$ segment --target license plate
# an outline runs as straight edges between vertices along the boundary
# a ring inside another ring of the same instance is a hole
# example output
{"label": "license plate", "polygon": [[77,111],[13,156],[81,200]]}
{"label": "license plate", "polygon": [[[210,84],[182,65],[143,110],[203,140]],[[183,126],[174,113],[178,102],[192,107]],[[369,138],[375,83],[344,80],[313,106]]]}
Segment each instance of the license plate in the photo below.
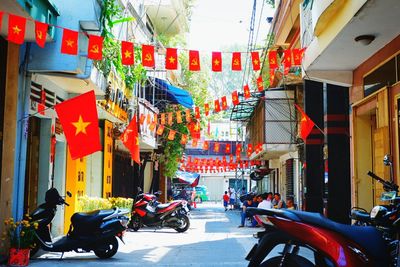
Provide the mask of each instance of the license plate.
{"label": "license plate", "polygon": [[248,254],[245,259],[248,261],[250,261],[252,259],[253,255],[255,252],[258,246],[258,244],[255,244]]}

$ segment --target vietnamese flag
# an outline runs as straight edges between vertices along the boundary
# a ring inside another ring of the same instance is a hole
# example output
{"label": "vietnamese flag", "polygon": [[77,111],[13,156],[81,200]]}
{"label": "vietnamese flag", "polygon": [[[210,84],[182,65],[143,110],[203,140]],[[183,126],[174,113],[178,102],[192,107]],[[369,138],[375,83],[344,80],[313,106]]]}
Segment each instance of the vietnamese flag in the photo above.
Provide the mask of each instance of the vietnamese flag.
{"label": "vietnamese flag", "polygon": [[209,110],[210,110],[208,102],[207,104],[206,102],[204,106],[205,110],[205,115],[208,116],[209,114]]}
{"label": "vietnamese flag", "polygon": [[93,90],[73,98],[56,105],[55,109],[61,124],[68,144],[72,159],[80,158],[93,153],[102,149],[100,142],[100,136],[97,110],[96,105],[96,98]]}
{"label": "vietnamese flag", "polygon": [[156,133],[158,134],[156,135],[162,135],[164,131],[165,126],[163,125],[159,125],[159,126]]}
{"label": "vietnamese flag", "polygon": [[221,72],[222,70],[222,57],[221,52],[212,52],[212,71],[217,72]]}
{"label": "vietnamese flag", "polygon": [[126,148],[128,148],[131,154],[132,159],[138,164],[140,164],[140,150],[139,141],[138,128],[136,115],[135,115],[124,132],[121,137],[121,139]]}
{"label": "vietnamese flag", "polygon": [[195,117],[196,119],[200,119],[200,111],[199,107],[195,107]]}
{"label": "vietnamese flag", "polygon": [[172,112],[170,112],[166,115],[168,115],[168,124],[170,127],[173,123],[173,116]]}
{"label": "vietnamese flag", "polygon": [[200,71],[200,64],[199,51],[191,50],[189,50],[189,70],[192,71]]}
{"label": "vietnamese flag", "polygon": [[121,63],[124,65],[133,65],[134,63],[134,45],[132,42],[122,41],[121,44]]}
{"label": "vietnamese flag", "polygon": [[48,24],[37,21],[35,21],[35,36],[36,42],[39,47],[44,48],[45,45],[48,28]]}
{"label": "vietnamese flag", "polygon": [[229,157],[231,159],[229,160],[231,164],[232,162],[233,164],[233,155],[231,153]]}
{"label": "vietnamese flag", "polygon": [[26,18],[10,14],[9,13],[8,28],[8,41],[18,44],[22,44],[24,42],[26,25]]}
{"label": "vietnamese flag", "polygon": [[168,136],[168,140],[172,140],[171,141],[175,139],[175,137],[176,131],[171,129],[170,130]]}
{"label": "vietnamese flag", "polygon": [[145,115],[144,114],[140,114],[140,118],[139,121],[140,125],[143,125],[145,120]]}
{"label": "vietnamese flag", "polygon": [[252,144],[248,144],[247,151],[247,155],[250,159],[251,153],[252,155],[253,149]]}
{"label": "vietnamese flag", "polygon": [[297,104],[294,104],[295,106],[301,114],[300,129],[300,137],[305,141],[312,130],[315,124],[305,113]]}
{"label": "vietnamese flag", "polygon": [[225,147],[225,153],[230,153],[231,147],[229,143],[227,143]]}
{"label": "vietnamese flag", "polygon": [[270,69],[269,82],[270,86],[273,85],[275,76],[275,71],[274,69]]}
{"label": "vietnamese flag", "polygon": [[260,65],[261,61],[260,63],[259,52],[257,51],[253,51],[255,52],[251,52],[251,54],[253,70],[256,71],[260,70]]}
{"label": "vietnamese flag", "polygon": [[257,83],[258,91],[260,92],[264,91],[263,80],[261,74],[257,79]]}
{"label": "vietnamese flag", "polygon": [[233,91],[232,94],[232,102],[234,106],[235,104],[235,106],[239,104],[239,100],[237,91]]}
{"label": "vietnamese flag", "polygon": [[103,37],[101,36],[93,35],[89,35],[88,50],[88,58],[94,60],[101,60],[102,58],[103,39]]}
{"label": "vietnamese flag", "polygon": [[153,132],[155,130],[156,126],[156,122],[154,121],[150,123],[149,128],[150,132]]}
{"label": "vietnamese flag", "polygon": [[219,99],[216,99],[214,102],[214,111],[218,113],[219,112],[221,111]]}
{"label": "vietnamese flag", "polygon": [[150,45],[144,45],[143,43],[142,48],[142,65],[145,67],[155,68],[154,50],[154,46]]}
{"label": "vietnamese flag", "polygon": [[166,120],[165,113],[161,113],[161,117],[160,122],[161,125],[165,125],[166,124]]}
{"label": "vietnamese flag", "polygon": [[214,145],[214,152],[218,153],[220,149],[220,144],[217,142],[215,142]]}
{"label": "vietnamese flag", "polygon": [[283,61],[285,68],[290,68],[292,64],[292,60],[291,51],[292,50],[288,49],[284,51],[284,57]]}
{"label": "vietnamese flag", "polygon": [[177,123],[182,123],[182,118],[181,111],[177,111],[176,113],[176,117]]}
{"label": "vietnamese flag", "polygon": [[204,141],[203,146],[203,150],[208,150],[209,149],[209,145],[208,141]]}
{"label": "vietnamese flag", "polygon": [[251,97],[249,96],[251,96],[249,87],[246,83],[246,85],[244,85],[244,98],[247,99]]}
{"label": "vietnamese flag", "polygon": [[77,55],[78,49],[78,32],[63,28],[63,32],[61,48],[61,53],[73,55]]}
{"label": "vietnamese flag", "polygon": [[221,98],[222,104],[222,110],[226,110],[228,108],[226,96],[224,96]]}
{"label": "vietnamese flag", "polygon": [[[193,139],[192,142],[192,147],[197,147],[198,145],[198,139]],[[196,158],[195,161],[197,165],[198,160]]]}
{"label": "vietnamese flag", "polygon": [[187,123],[191,122],[191,113],[190,109],[186,109],[186,115],[185,113],[186,117],[186,121]]}
{"label": "vietnamese flag", "polygon": [[[179,142],[183,145],[185,145],[187,142],[187,135],[186,134],[182,134],[181,141]],[[190,162],[188,159],[188,164]]]}
{"label": "vietnamese flag", "polygon": [[277,51],[275,50],[271,51],[270,50],[268,54],[269,62],[269,67],[270,69],[274,69],[278,68],[277,59]]}
{"label": "vietnamese flag", "polygon": [[242,70],[241,63],[241,53],[239,52],[233,52],[232,55],[232,70],[235,71],[240,71]]}
{"label": "vietnamese flag", "polygon": [[177,70],[178,66],[178,62],[177,49],[175,48],[167,48],[166,50],[166,54],[165,58],[166,62],[165,63],[165,68],[169,70]]}

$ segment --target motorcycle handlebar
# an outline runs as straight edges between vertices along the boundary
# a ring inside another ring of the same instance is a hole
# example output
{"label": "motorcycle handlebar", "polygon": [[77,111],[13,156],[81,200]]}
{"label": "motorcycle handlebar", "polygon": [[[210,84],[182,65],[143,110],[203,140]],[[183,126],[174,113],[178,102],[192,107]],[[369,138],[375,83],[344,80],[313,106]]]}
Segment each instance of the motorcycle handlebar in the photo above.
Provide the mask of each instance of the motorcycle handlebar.
{"label": "motorcycle handlebar", "polygon": [[398,193],[398,185],[395,184],[384,180],[372,172],[370,170],[367,174],[374,179],[383,184],[383,186],[385,191],[397,191]]}

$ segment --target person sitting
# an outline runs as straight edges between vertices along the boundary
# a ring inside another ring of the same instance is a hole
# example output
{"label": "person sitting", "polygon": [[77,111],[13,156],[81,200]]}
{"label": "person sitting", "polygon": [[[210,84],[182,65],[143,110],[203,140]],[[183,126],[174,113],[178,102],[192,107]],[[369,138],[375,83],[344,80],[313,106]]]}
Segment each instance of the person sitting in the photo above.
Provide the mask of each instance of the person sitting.
{"label": "person sitting", "polygon": [[286,208],[286,203],[282,200],[280,195],[279,193],[275,193],[274,196],[275,202],[276,200],[276,206],[275,204],[274,208],[279,209]]}
{"label": "person sitting", "polygon": [[293,196],[290,196],[286,198],[286,208],[291,210],[295,210],[296,209],[295,207],[294,200]]}
{"label": "person sitting", "polygon": [[[239,227],[243,227],[245,226],[245,222],[246,218],[251,217],[253,217],[246,212],[246,211],[248,207],[252,207],[253,205],[253,199],[250,195],[244,202],[242,206],[241,219],[241,225],[240,223]],[[255,227],[257,223],[253,218],[252,221],[252,226]]]}
{"label": "person sitting", "polygon": [[265,194],[261,194],[263,195],[261,196],[263,200],[258,204],[258,208],[263,209],[272,209],[272,205],[271,201],[272,197],[272,193],[263,193]]}

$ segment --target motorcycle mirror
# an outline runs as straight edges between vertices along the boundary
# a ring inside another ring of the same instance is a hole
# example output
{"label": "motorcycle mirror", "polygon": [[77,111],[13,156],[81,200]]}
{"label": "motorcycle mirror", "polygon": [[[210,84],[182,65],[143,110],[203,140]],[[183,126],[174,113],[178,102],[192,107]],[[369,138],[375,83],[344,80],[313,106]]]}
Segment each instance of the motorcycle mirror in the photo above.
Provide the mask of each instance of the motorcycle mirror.
{"label": "motorcycle mirror", "polygon": [[67,191],[67,195],[68,197],[72,197],[72,193],[69,191]]}
{"label": "motorcycle mirror", "polygon": [[383,164],[387,166],[391,165],[392,161],[391,163],[391,156],[388,154],[387,153],[384,157],[383,162],[385,163]]}
{"label": "motorcycle mirror", "polygon": [[162,191],[160,190],[156,192],[160,195],[162,194]]}

